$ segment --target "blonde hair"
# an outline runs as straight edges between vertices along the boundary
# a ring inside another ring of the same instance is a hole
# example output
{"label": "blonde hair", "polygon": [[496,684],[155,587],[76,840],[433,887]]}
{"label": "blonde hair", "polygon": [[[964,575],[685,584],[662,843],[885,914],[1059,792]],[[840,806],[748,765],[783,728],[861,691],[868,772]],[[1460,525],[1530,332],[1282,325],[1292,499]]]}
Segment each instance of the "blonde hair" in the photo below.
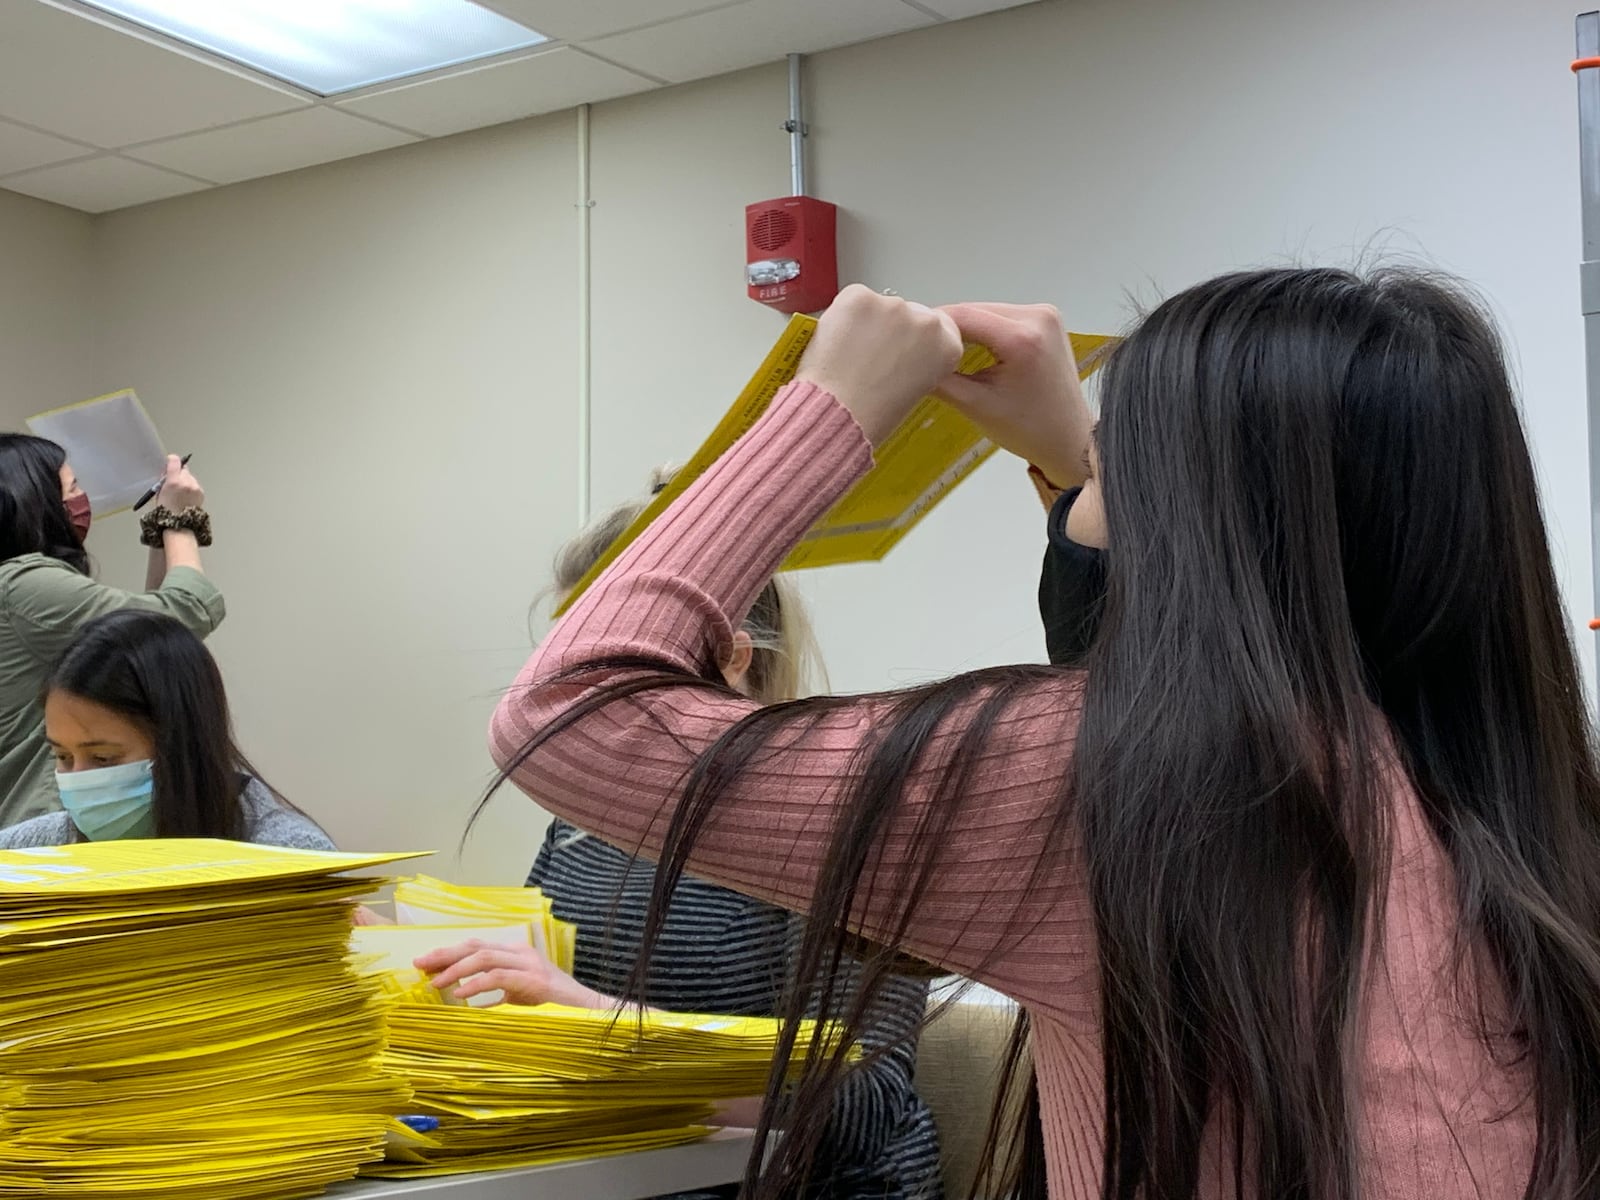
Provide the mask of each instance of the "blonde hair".
{"label": "blonde hair", "polygon": [[[818,643],[808,615],[794,587],[775,575],[758,594],[742,627],[752,641],[752,659],[746,679],[751,697],[764,704],[793,700],[827,687]],[[555,556],[552,593],[565,598],[613,542],[636,520],[657,493],[667,486],[678,468],[661,466],[652,473],[649,494],[624,503],[593,521],[560,549]]]}

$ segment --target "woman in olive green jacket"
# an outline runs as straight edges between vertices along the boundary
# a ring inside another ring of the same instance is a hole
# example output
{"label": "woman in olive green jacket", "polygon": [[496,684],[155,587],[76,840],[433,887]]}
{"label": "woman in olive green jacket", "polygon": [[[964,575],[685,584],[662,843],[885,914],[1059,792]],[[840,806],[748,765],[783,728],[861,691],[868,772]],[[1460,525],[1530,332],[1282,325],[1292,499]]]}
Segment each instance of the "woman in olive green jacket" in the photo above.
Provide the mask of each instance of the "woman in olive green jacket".
{"label": "woman in olive green jacket", "polygon": [[145,593],[131,593],[93,581],[83,543],[91,519],[89,504],[58,444],[23,434],[0,435],[0,826],[8,826],[41,813],[59,809],[50,750],[44,736],[41,691],[51,667],[83,623],[115,609],[134,608],[167,613],[204,638],[225,616],[222,595],[203,574],[196,528],[205,529],[203,489],[176,457],[169,459],[154,513],[183,527],[158,530],[161,546],[152,549]]}

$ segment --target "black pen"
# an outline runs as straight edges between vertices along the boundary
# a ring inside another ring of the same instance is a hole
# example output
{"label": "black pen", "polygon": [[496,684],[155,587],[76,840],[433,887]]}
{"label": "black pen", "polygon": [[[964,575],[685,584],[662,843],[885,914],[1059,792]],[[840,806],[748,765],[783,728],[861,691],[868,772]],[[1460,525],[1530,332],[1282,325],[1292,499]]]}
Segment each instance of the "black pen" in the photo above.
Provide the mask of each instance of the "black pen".
{"label": "black pen", "polygon": [[[164,481],[164,477],[153,486],[132,506],[134,511],[140,510],[157,496]],[[180,467],[185,467],[193,454],[185,454],[180,461]]]}

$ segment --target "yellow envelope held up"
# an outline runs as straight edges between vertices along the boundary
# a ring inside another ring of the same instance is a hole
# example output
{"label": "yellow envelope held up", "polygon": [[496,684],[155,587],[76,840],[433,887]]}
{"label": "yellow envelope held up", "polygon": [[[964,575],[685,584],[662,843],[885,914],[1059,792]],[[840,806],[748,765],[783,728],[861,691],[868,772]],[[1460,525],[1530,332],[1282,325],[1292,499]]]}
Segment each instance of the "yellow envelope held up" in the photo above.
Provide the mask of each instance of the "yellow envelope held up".
{"label": "yellow envelope held up", "polygon": [[[882,559],[929,512],[998,449],[968,418],[932,396],[924,398],[895,432],[876,450],[874,467],[816,524],[780,568],[791,570]],[[655,520],[758,421],[780,389],[792,380],[817,324],[816,319],[796,314],[743,391],[699,449],[631,525],[606,550],[555,611],[559,615]],[[1069,335],[1082,379],[1099,369],[1116,337],[1073,333]],[[992,354],[982,346],[969,346],[958,370],[972,375],[996,363]]]}

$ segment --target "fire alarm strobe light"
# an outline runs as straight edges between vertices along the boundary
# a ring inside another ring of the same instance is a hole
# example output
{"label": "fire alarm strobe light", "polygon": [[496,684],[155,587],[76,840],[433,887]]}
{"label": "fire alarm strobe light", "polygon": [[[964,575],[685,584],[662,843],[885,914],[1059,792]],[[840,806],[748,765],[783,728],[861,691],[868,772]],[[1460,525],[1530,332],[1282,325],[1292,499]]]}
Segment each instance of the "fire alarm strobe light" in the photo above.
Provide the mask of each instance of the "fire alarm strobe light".
{"label": "fire alarm strobe light", "polygon": [[746,209],[748,296],[783,313],[812,312],[825,308],[838,295],[838,279],[836,249],[836,205],[807,196],[796,195],[750,205]]}

